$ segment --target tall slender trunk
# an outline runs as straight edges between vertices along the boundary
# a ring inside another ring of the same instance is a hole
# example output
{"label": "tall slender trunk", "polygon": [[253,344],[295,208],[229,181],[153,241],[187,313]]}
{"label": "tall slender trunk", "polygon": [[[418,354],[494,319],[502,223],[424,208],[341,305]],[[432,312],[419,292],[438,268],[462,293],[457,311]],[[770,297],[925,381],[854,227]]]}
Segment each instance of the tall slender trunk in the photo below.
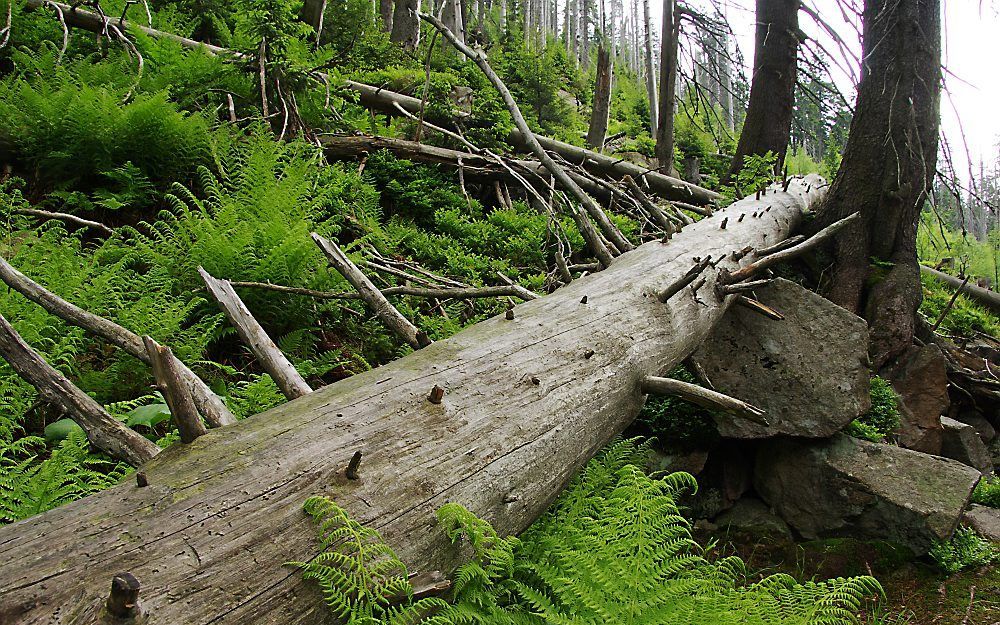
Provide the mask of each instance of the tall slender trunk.
{"label": "tall slender trunk", "polygon": [[382,22],[383,31],[391,33],[392,29],[394,4],[392,0],[380,0],[379,3],[380,15]]}
{"label": "tall slender trunk", "polygon": [[318,32],[322,30],[322,22],[327,0],[305,0],[302,7],[300,15],[300,19],[314,28]]}
{"label": "tall slender trunk", "polygon": [[747,113],[737,149],[728,176],[733,177],[742,169],[745,156],[764,154],[769,151],[778,156],[776,168],[782,169],[789,141],[794,108],[794,93],[796,82],[799,39],[798,12],[801,0],[756,0],[757,20],[753,77]]}
{"label": "tall slender trunk", "polygon": [[606,38],[602,37],[599,44],[597,55],[596,81],[591,118],[586,140],[588,145],[597,150],[602,150],[605,142],[609,119],[611,91],[613,78],[613,66],[609,49]]}
{"label": "tall slender trunk", "polygon": [[658,121],[657,117],[658,113],[657,101],[656,80],[654,69],[652,47],[652,27],[650,13],[649,0],[643,0],[644,40],[645,79],[650,115],[650,134],[653,138],[657,135]]}
{"label": "tall slender trunk", "polygon": [[679,17],[675,0],[664,0],[661,37],[660,92],[658,117],[659,123],[656,129],[655,137],[656,141],[655,152],[659,165],[667,175],[672,175],[674,168],[674,120],[676,96],[678,52],[679,46]]}
{"label": "tall slender trunk", "polygon": [[[460,41],[465,42],[465,29],[463,21],[463,13],[461,5],[461,0],[444,0],[443,10],[441,19],[444,23],[456,36]],[[459,57],[463,56],[459,54]]]}
{"label": "tall slender trunk", "polygon": [[391,41],[399,44],[405,49],[411,51],[416,50],[420,41],[420,23],[417,14],[419,7],[419,0],[395,0],[395,9],[393,15],[390,37]]}
{"label": "tall slender trunk", "polygon": [[571,53],[572,49],[571,34],[571,10],[572,0],[565,0],[563,30],[563,34],[564,42],[567,53]]}
{"label": "tall slender trunk", "polygon": [[818,228],[859,210],[863,219],[841,232],[835,243],[833,268],[825,291],[832,300],[867,319],[871,330],[871,358],[877,368],[912,345],[916,313],[922,296],[916,252],[917,223],[936,172],[939,124],[941,33],[940,0],[865,0],[863,19],[862,73],[858,89],[858,97],[842,164],[814,227]]}
{"label": "tall slender trunk", "polygon": [[589,69],[590,59],[590,0],[580,0],[581,12],[581,23],[580,27],[581,31],[581,64],[584,70]]}

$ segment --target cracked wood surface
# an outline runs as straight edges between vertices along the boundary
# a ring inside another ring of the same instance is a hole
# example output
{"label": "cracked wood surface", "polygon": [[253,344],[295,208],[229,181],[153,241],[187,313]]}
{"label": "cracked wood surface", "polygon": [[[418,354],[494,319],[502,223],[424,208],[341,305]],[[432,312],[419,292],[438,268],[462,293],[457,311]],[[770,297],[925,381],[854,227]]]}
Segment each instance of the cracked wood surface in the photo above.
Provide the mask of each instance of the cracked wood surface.
{"label": "cracked wood surface", "polygon": [[[329,495],[358,520],[379,530],[413,572],[449,571],[469,555],[450,544],[435,521],[435,511],[447,501],[459,502],[506,534],[523,530],[546,508],[577,469],[635,418],[644,400],[640,380],[676,365],[702,341],[736,296],[718,300],[713,287],[720,268],[737,269],[732,253],[749,245],[767,247],[787,237],[800,221],[801,211],[821,198],[820,184],[795,183],[758,201],[749,199],[685,229],[666,243],[651,242],[615,259],[607,270],[582,278],[546,297],[517,305],[513,321],[497,316],[382,367],[333,384],[229,428],[212,430],[188,445],[173,445],[143,467],[149,486],[139,488],[133,478],[112,489],[0,529],[0,623],[26,625],[88,623],[106,598],[113,575],[129,570],[142,582],[141,600],[152,624],[311,624],[331,622],[318,590],[283,562],[310,559],[318,550],[315,528],[300,508],[308,495]],[[725,260],[704,272],[707,282],[694,296],[688,288],[661,305],[655,296],[706,255]],[[767,205],[773,209],[720,229],[721,219]],[[358,480],[347,480],[344,470],[357,450],[364,454]],[[446,389],[441,404],[426,399],[435,384]]]}

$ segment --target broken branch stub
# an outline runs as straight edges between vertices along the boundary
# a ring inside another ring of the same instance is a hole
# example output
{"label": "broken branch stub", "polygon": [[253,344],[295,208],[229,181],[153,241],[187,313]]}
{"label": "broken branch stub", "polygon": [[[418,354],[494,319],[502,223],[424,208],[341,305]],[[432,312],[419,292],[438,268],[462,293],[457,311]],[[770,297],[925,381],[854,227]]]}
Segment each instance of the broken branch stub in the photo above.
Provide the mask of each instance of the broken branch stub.
{"label": "broken branch stub", "polygon": [[[149,364],[150,360],[143,341],[140,336],[109,320],[84,310],[61,298],[17,270],[4,259],[0,257],[0,280],[29,300],[70,324],[79,327],[100,337],[145,363]],[[234,424],[238,421],[222,400],[208,386],[205,382],[185,365],[180,372],[190,386],[199,411],[214,428]]]}
{"label": "broken branch stub", "polygon": [[178,429],[182,443],[190,443],[208,431],[202,421],[188,387],[181,378],[179,362],[170,349],[159,344],[149,336],[144,336],[143,340],[150,358],[151,365],[156,382],[165,399],[171,414],[171,420]]}
{"label": "broken branch stub", "polygon": [[674,379],[654,376],[648,376],[643,379],[641,386],[643,393],[650,394],[675,396],[708,409],[727,413],[765,426],[769,425],[764,411],[748,403],[721,393],[693,384]]}

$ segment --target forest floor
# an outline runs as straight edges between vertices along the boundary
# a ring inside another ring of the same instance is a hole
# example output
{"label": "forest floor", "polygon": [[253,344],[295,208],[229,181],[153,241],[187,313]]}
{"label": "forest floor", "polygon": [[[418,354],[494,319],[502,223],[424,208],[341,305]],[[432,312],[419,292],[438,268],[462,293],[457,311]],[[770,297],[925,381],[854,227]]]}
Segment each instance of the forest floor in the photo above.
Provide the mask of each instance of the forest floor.
{"label": "forest floor", "polygon": [[737,553],[745,560],[748,571],[761,575],[783,572],[803,581],[844,576],[873,575],[883,586],[887,598],[874,615],[866,620],[867,625],[1000,625],[1000,566],[988,566],[947,575],[922,560],[914,560],[907,550],[885,543],[860,541],[849,538],[794,542],[766,537],[737,534],[723,536],[716,534],[720,555]]}

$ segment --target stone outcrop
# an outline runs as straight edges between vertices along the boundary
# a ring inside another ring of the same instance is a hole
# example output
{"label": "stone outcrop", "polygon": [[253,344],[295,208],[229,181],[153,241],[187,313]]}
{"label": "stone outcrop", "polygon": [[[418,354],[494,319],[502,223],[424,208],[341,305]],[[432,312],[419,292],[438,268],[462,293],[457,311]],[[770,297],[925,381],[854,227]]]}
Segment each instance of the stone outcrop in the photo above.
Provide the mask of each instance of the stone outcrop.
{"label": "stone outcrop", "polygon": [[941,417],[942,435],[941,455],[958,461],[984,472],[992,471],[993,463],[991,454],[977,432],[972,426],[947,417]]}
{"label": "stone outcrop", "polygon": [[900,426],[898,430],[899,442],[903,447],[930,454],[940,455],[943,434],[940,418],[950,407],[946,359],[937,345],[928,345],[920,347],[912,347],[898,359],[892,369],[883,373],[900,397]]}
{"label": "stone outcrop", "polygon": [[868,328],[863,320],[820,296],[790,281],[779,279],[755,292],[757,300],[784,314],[785,320],[775,321],[742,307],[734,307],[692,356],[718,390],[759,407],[766,412],[770,427],[740,419],[719,420],[721,436],[733,438],[764,438],[781,434],[815,438],[830,437],[869,409]]}
{"label": "stone outcrop", "polygon": [[995,542],[1000,542],[1000,510],[975,504],[971,504],[962,517],[962,521],[963,525],[970,527],[984,537]]}
{"label": "stone outcrop", "polygon": [[889,540],[907,546],[915,553],[925,553],[934,541],[950,537],[980,476],[980,471],[956,461],[884,444],[868,442],[840,434],[823,441],[777,439],[762,444],[757,455],[755,482],[757,492],[789,525],[806,538],[846,536]]}
{"label": "stone outcrop", "polygon": [[715,519],[714,524],[719,530],[739,532],[782,539],[792,539],[792,533],[787,523],[771,511],[767,505],[758,499],[748,497],[741,499],[729,510],[721,514]]}

